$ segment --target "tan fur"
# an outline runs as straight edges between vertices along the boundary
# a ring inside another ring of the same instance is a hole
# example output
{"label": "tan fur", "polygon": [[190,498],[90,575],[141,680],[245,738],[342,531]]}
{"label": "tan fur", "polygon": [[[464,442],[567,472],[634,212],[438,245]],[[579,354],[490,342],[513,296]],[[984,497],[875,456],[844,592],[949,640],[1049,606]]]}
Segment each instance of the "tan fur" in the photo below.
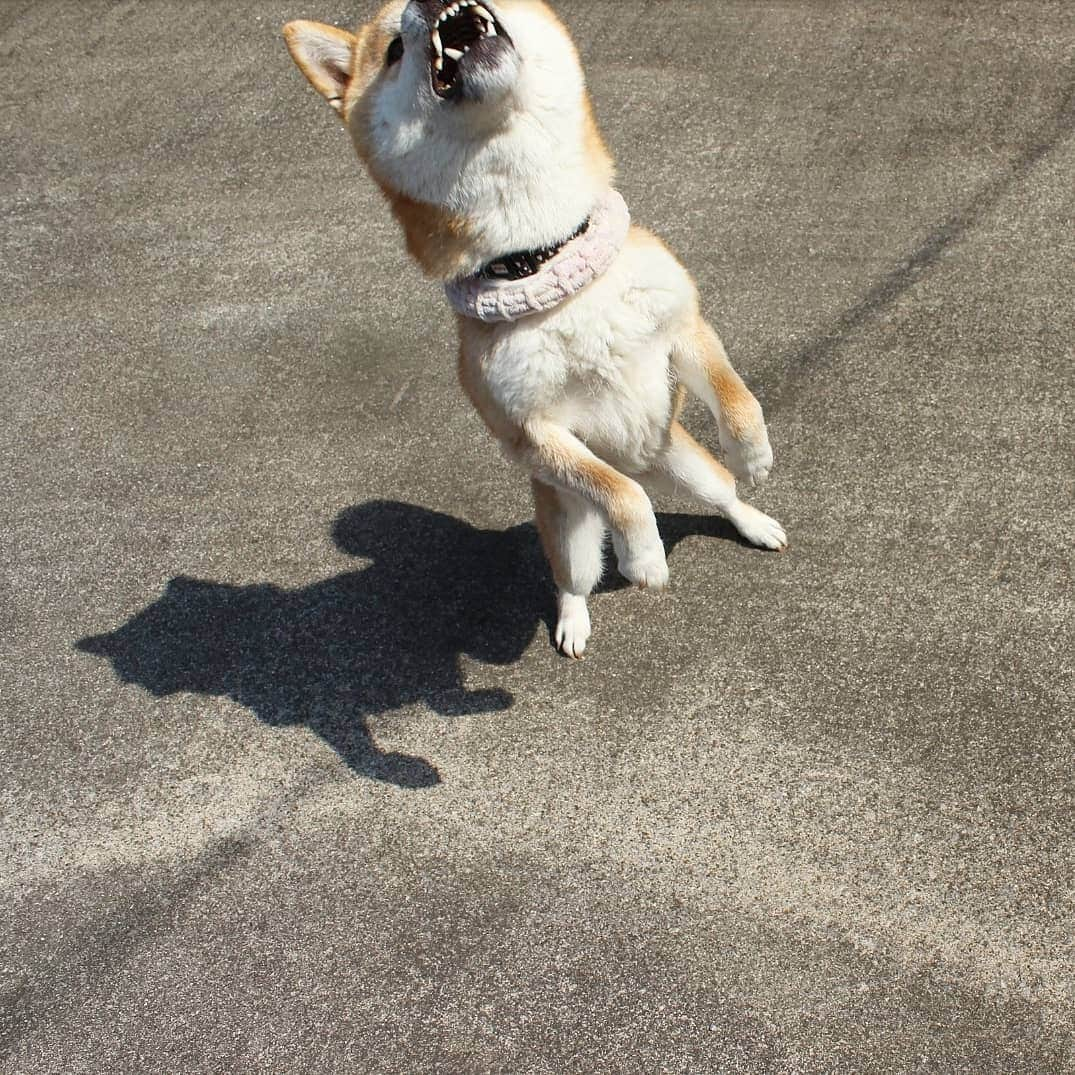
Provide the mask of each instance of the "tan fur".
{"label": "tan fur", "polygon": [[540,423],[531,423],[525,430],[526,450],[524,459],[542,475],[580,495],[597,506],[613,529],[631,535],[644,528],[651,511],[648,499],[639,484],[593,454],[574,436],[558,427]]}
{"label": "tan fur", "polygon": [[[357,29],[355,36],[354,56],[354,75],[346,94],[343,118],[353,136],[364,129],[363,125],[354,123],[356,109],[361,108],[363,100],[368,103],[371,89],[384,74],[384,59],[393,34],[384,28],[385,21],[402,5],[395,2],[385,5],[374,19]],[[364,160],[368,154],[364,142],[360,143],[356,136],[356,146]]]}
{"label": "tan fur", "polygon": [[436,279],[448,280],[457,275],[472,258],[473,235],[465,220],[451,215],[433,206],[394,192],[386,185],[378,181],[378,185],[388,200],[393,213],[403,229],[408,252],[428,275]]}
{"label": "tan fur", "polygon": [[695,346],[705,369],[707,377],[719,403],[719,408],[728,433],[736,440],[744,440],[759,436],[764,430],[764,420],[759,406],[755,398],[732,366],[720,339],[710,326],[699,316],[695,329]]}
{"label": "tan fur", "polygon": [[377,17],[359,29],[357,37],[355,70],[356,81],[353,87],[356,93],[360,92],[382,71],[385,55],[392,38],[391,33],[383,28],[382,21],[394,5],[387,5]]}

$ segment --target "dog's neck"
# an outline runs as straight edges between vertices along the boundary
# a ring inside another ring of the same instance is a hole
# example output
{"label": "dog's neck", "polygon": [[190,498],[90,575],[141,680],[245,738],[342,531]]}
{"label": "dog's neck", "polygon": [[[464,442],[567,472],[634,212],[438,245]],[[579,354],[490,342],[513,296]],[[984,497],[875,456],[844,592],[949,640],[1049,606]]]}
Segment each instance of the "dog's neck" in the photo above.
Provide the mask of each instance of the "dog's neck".
{"label": "dog's neck", "polygon": [[582,162],[562,159],[558,165],[555,159],[503,162],[501,166],[511,168],[517,177],[507,186],[499,175],[473,173],[463,194],[466,216],[475,229],[475,264],[467,267],[469,272],[516,251],[541,249],[559,243],[572,234],[606,195],[609,189],[609,177],[596,174]]}
{"label": "dog's neck", "polygon": [[572,233],[609,191],[613,172],[611,160],[588,114],[554,117],[576,128],[566,139],[550,117],[513,116],[499,132],[485,133],[480,141],[462,141],[456,132],[442,126],[400,129],[388,158],[367,157],[367,163],[389,198],[407,234],[409,249],[429,275],[446,280],[473,273],[501,256],[522,250],[536,250],[559,242]]}
{"label": "dog's neck", "polygon": [[517,252],[512,256],[500,259],[472,274],[445,284],[445,293],[449,302],[460,314],[486,322],[512,322],[528,316],[549,311],[579,292],[608,269],[623,246],[630,226],[630,217],[625,202],[617,192],[609,190],[585,221],[566,241],[538,250]]}

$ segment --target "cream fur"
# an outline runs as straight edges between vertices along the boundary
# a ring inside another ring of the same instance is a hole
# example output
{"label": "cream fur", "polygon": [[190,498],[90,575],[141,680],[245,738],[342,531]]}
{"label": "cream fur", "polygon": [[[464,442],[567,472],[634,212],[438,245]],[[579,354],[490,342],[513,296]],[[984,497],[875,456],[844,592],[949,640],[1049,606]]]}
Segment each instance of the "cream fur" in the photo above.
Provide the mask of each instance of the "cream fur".
{"label": "cream fur", "polygon": [[[461,384],[508,455],[532,473],[539,525],[560,594],[556,645],[569,656],[581,658],[591,631],[586,598],[601,576],[603,536],[610,529],[619,570],[638,586],[661,587],[667,582],[667,566],[647,489],[676,489],[725,514],[748,539],[765,548],[783,548],[787,539],[779,524],[736,497],[735,477],[759,484],[770,473],[772,454],[761,409],[729,363],[719,340],[700,315],[696,290],[688,273],[658,239],[636,227],[607,273],[560,307],[513,323],[489,325],[459,317]],[[353,39],[353,74],[339,109],[361,155],[407,232],[408,246],[429,274],[443,278],[468,274],[502,254],[555,242],[573,231],[613,181],[611,161],[596,129],[576,51],[565,29],[542,0],[497,0],[485,4],[514,44],[495,52],[496,62],[461,76],[465,100],[442,100],[431,89],[428,21],[447,5],[438,0],[391,3]],[[734,476],[689,437],[676,420],[681,383],[705,400],[717,421],[721,445]],[[319,93],[336,84],[316,62],[326,51],[324,27],[296,22],[286,29],[291,52]],[[383,48],[399,34],[405,49],[402,61],[386,68]]]}

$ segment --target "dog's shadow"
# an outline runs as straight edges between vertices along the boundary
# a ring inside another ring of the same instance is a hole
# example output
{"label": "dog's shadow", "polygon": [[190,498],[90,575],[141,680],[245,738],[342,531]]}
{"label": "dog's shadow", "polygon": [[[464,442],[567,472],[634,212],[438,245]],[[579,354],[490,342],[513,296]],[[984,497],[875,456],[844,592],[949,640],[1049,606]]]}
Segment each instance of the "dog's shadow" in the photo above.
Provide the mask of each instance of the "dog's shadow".
{"label": "dog's shadow", "polygon": [[[504,690],[467,690],[458,665],[462,654],[494,666],[519,661],[541,623],[552,627],[553,592],[534,526],[528,523],[501,531],[477,529],[451,516],[399,502],[375,501],[345,510],[334,522],[333,537],[341,551],[373,561],[369,565],[293,591],[268,584],[238,586],[178,576],[172,579],[161,596],[116,630],[77,641],[77,649],[110,659],[119,678],[162,696],[184,691],[233,698],[271,726],[304,723],[326,740],[357,774],[411,789],[439,784],[438,772],[426,759],[378,750],[367,730],[366,717],[420,702],[442,716],[498,713],[509,709],[515,699]],[[658,517],[668,549],[690,533],[736,538],[732,528],[720,519],[663,514]]]}

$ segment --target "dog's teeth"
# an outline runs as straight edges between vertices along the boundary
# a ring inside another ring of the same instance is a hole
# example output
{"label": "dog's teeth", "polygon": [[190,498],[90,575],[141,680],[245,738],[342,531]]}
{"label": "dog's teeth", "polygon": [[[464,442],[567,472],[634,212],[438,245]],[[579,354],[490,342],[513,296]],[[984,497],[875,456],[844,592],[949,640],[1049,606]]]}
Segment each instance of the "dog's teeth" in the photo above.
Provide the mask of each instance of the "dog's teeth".
{"label": "dog's teeth", "polygon": [[464,52],[454,48],[445,48],[444,53],[449,58],[457,61],[463,58]]}
{"label": "dog's teeth", "polygon": [[443,58],[440,56],[438,56],[434,63],[435,69],[439,74],[443,69]]}
{"label": "dog's teeth", "polygon": [[442,56],[443,48],[439,33],[434,32],[431,39],[433,47],[438,57]]}
{"label": "dog's teeth", "polygon": [[492,16],[485,7],[479,4],[474,4],[475,12],[477,14],[483,18],[488,22],[492,23]]}

